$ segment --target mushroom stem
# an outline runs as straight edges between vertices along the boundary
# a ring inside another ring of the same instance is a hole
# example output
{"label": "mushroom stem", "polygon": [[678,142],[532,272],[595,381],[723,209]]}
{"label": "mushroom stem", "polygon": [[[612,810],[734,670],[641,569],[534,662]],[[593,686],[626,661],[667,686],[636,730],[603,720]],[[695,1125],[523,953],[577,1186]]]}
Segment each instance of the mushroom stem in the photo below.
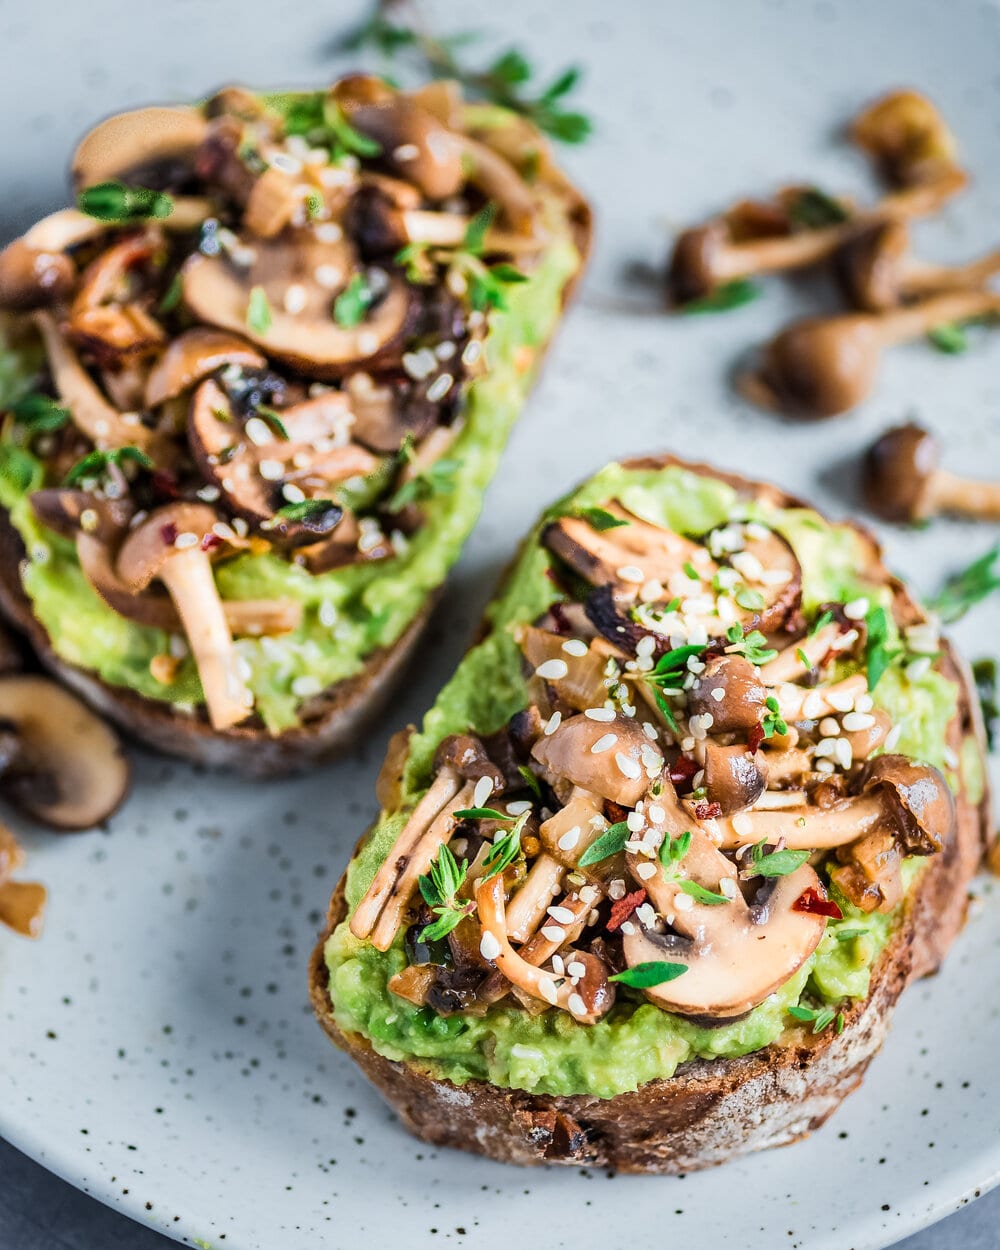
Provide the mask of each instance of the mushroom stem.
{"label": "mushroom stem", "polygon": [[1000,519],[1000,484],[963,477],[938,468],[940,448],[932,433],[915,424],[911,423],[886,430],[869,448],[863,464],[863,488],[867,503],[875,512],[889,520],[902,521],[922,520],[942,511],[986,519]]}
{"label": "mushroom stem", "polygon": [[831,623],[798,642],[783,649],[776,657],[760,667],[760,676],[765,685],[772,686],[793,681],[810,668],[814,668],[822,662],[841,634],[841,627],[836,623]]}
{"label": "mushroom stem", "polygon": [[829,809],[810,805],[780,810],[757,808],[738,813],[730,818],[705,819],[698,822],[701,828],[725,850],[756,844],[763,839],[776,844],[780,839],[788,849],[807,849],[813,851],[845,845],[870,832],[887,819],[884,801],[877,795],[864,795],[846,800]]}
{"label": "mushroom stem", "polygon": [[901,274],[901,292],[908,296],[922,296],[941,291],[979,287],[991,277],[1000,271],[1000,249],[996,249],[963,265],[950,266],[924,262],[912,257],[907,258]]}
{"label": "mushroom stem", "polygon": [[1000,483],[972,479],[938,469],[931,474],[924,491],[921,510],[923,516],[944,512],[981,519],[1000,520]]}
{"label": "mushroom stem", "polygon": [[968,291],[950,291],[884,315],[871,317],[876,342],[883,347],[898,344],[916,338],[943,324],[965,321],[975,317],[1000,314],[1000,295],[987,291],[972,290]]}
{"label": "mushroom stem", "polygon": [[548,906],[559,891],[565,867],[556,859],[544,853],[536,858],[524,882],[513,898],[507,911],[507,931],[513,941],[524,943],[529,939],[544,919]]}
{"label": "mushroom stem", "polygon": [[246,719],[253,707],[252,695],[239,673],[232,637],[224,609],[215,584],[208,555],[197,546],[178,552],[165,562],[159,574],[175,605],[196,662],[213,728],[226,729]]}
{"label": "mushroom stem", "polygon": [[832,713],[839,713],[849,709],[855,699],[867,690],[867,678],[862,674],[855,674],[831,685],[815,689],[810,689],[789,683],[774,687],[774,695],[778,701],[781,717],[788,722],[819,719]]}

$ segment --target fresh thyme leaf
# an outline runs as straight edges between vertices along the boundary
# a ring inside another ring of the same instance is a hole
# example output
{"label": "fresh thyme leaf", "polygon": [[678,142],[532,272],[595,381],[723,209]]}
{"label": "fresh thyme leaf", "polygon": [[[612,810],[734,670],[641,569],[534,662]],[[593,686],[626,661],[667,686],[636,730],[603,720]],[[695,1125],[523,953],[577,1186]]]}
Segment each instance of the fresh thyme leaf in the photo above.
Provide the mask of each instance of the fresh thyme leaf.
{"label": "fresh thyme leaf", "polygon": [[686,894],[697,902],[705,905],[716,906],[728,903],[732,901],[725,895],[708,889],[693,880],[685,879],[678,884],[682,893]]}
{"label": "fresh thyme leaf", "polygon": [[493,202],[489,202],[476,213],[470,221],[466,230],[461,250],[473,256],[480,256],[484,250],[486,232],[492,224],[497,214],[497,207]]}
{"label": "fresh thyme leaf", "polygon": [[728,650],[733,653],[742,654],[750,663],[758,666],[765,664],[777,656],[777,650],[768,646],[766,637],[758,630],[750,630],[744,635],[742,626],[735,624],[727,630],[727,639],[732,645]]}
{"label": "fresh thyme leaf", "polygon": [[664,961],[645,961],[612,976],[608,979],[634,988],[648,988],[675,980],[688,970],[688,965]]}
{"label": "fresh thyme leaf", "polygon": [[814,622],[809,632],[810,636],[813,636],[820,632],[823,628],[834,620],[834,614],[832,610],[826,610],[820,614]]}
{"label": "fresh thyme leaf", "polygon": [[404,268],[407,281],[412,284],[425,285],[435,281],[435,265],[430,253],[431,245],[423,242],[412,242],[407,244],[397,252],[394,258],[395,263]]}
{"label": "fresh thyme leaf", "polygon": [[783,735],[788,732],[787,724],[780,714],[780,705],[775,697],[769,696],[765,701],[765,709],[761,719],[761,725],[765,739],[769,739],[776,734]]}
{"label": "fresh thyme leaf", "polygon": [[699,299],[692,300],[680,306],[679,311],[686,315],[696,315],[729,311],[743,306],[755,300],[760,294],[760,287],[750,279],[740,278],[719,286],[710,294]]}
{"label": "fresh thyme leaf", "polygon": [[681,684],[687,673],[687,661],[693,657],[701,658],[707,649],[704,645],[688,644],[669,650],[660,657],[647,679],[659,685],[668,685]]}
{"label": "fresh thyme leaf", "polygon": [[498,57],[489,68],[488,73],[495,78],[508,85],[518,85],[526,82],[532,77],[532,69],[525,56],[516,49],[510,49]]}
{"label": "fresh thyme leaf", "polygon": [[418,877],[418,884],[421,895],[437,919],[423,928],[419,939],[424,942],[431,942],[447,936],[473,909],[472,901],[460,901],[457,896],[467,877],[468,861],[463,859],[460,865],[447,844],[442,844],[435,859],[430,866],[428,874]]}
{"label": "fresh thyme leaf", "polygon": [[880,679],[893,662],[901,653],[901,649],[889,649],[887,645],[888,637],[888,617],[885,609],[879,605],[870,609],[866,617],[867,634],[866,653],[866,665],[869,691],[874,691]]}
{"label": "fresh thyme leaf", "polygon": [[815,230],[847,221],[850,215],[841,203],[816,187],[807,187],[799,191],[787,208],[788,217],[792,224],[806,230]]}
{"label": "fresh thyme leaf", "polygon": [[506,284],[515,284],[529,281],[528,276],[509,263],[501,262],[491,266],[489,271],[492,276],[499,281]]}
{"label": "fresh thyme leaf", "polygon": [[675,735],[679,733],[679,726],[673,710],[664,696],[660,691],[654,689],[654,699],[668,726]]}
{"label": "fresh thyme leaf", "polygon": [[629,831],[627,823],[623,821],[610,825],[604,832],[583,854],[577,862],[579,867],[585,867],[601,861],[621,852],[629,838]]}
{"label": "fresh thyme leaf", "polygon": [[70,419],[70,412],[50,397],[40,393],[29,393],[11,405],[11,411],[17,422],[27,428],[32,434],[54,432],[63,428]]}
{"label": "fresh thyme leaf", "polygon": [[334,301],[333,310],[333,317],[336,323],[344,328],[352,328],[364,321],[374,300],[374,294],[363,275],[357,272],[351,278],[347,285]]}
{"label": "fresh thyme leaf", "polygon": [[747,587],[742,587],[736,593],[734,597],[737,604],[746,610],[751,611],[759,611],[763,609],[765,605],[765,600],[762,593]]}
{"label": "fresh thyme leaf", "polygon": [[767,844],[763,840],[753,846],[751,853],[751,864],[745,875],[749,877],[759,876],[767,878],[776,878],[789,875],[806,862],[810,854],[809,850],[784,850],[767,853],[765,849]]}
{"label": "fresh thyme leaf", "polygon": [[265,335],[272,326],[272,315],[270,305],[265,291],[262,286],[256,285],[251,288],[246,315],[246,323],[249,329],[260,335]]}
{"label": "fresh thyme leaf", "polygon": [[380,143],[355,129],[349,122],[340,106],[330,96],[324,96],[322,106],[322,120],[333,141],[334,159],[338,159],[347,154],[371,158],[379,156],[383,150]]}
{"label": "fresh thyme leaf", "polygon": [[460,820],[469,819],[490,819],[508,822],[511,818],[494,808],[482,807],[457,810],[452,812],[453,817]]}
{"label": "fresh thyme leaf", "polygon": [[996,744],[998,725],[1000,721],[1000,703],[998,703],[998,672],[997,663],[992,657],[984,657],[973,662],[972,669],[983,717],[988,749],[992,752]]}
{"label": "fresh thyme leaf", "polygon": [[391,497],[386,505],[387,512],[396,513],[411,504],[454,493],[456,486],[455,477],[463,462],[459,460],[444,458],[434,462],[425,470],[402,484]]}
{"label": "fresh thyme leaf", "polygon": [[179,270],[173,277],[158,305],[158,312],[163,315],[173,312],[180,304],[183,292],[183,278]]}
{"label": "fresh thyme leaf", "polygon": [[111,464],[123,467],[130,462],[146,470],[154,468],[153,461],[136,446],[125,446],[107,451],[94,449],[71,467],[64,480],[64,485],[71,486],[88,479],[98,479],[104,476]]}
{"label": "fresh thyme leaf", "polygon": [[805,1023],[812,1023],[813,1027],[812,1032],[818,1034],[824,1031],[829,1025],[835,1021],[837,1014],[833,1008],[813,1009],[799,1005],[795,1005],[788,1008],[788,1014]]}
{"label": "fresh thyme leaf", "polygon": [[814,667],[813,663],[805,651],[800,647],[796,649],[796,656],[805,667],[808,670],[812,670]]}
{"label": "fresh thyme leaf", "polygon": [[667,834],[659,849],[658,858],[665,867],[679,863],[685,856],[689,850],[692,839],[691,831],[686,831],[674,838]]}
{"label": "fresh thyme leaf", "polygon": [[523,765],[518,765],[518,772],[536,799],[541,803],[543,796],[540,781],[536,775],[527,767]]}
{"label": "fresh thyme leaf", "polygon": [[580,508],[575,515],[587,522],[594,530],[601,532],[628,525],[629,521],[617,517],[604,509],[598,507]]}
{"label": "fresh thyme leaf", "polygon": [[143,187],[128,186],[118,181],[109,181],[82,189],[77,198],[77,207],[85,214],[106,221],[126,221],[138,219],[163,219],[171,215],[174,205],[173,199],[168,194]]}
{"label": "fresh thyme leaf", "polygon": [[836,940],[842,942],[849,941],[868,934],[870,929],[854,927],[856,928],[836,929],[835,934]]}
{"label": "fresh thyme leaf", "polygon": [[930,600],[929,606],[948,624],[958,620],[972,607],[1000,588],[1000,570],[995,567],[1000,556],[1000,543],[957,573],[951,576],[937,596]]}
{"label": "fresh thyme leaf", "polygon": [[435,909],[437,919],[424,927],[420,934],[420,940],[425,943],[430,943],[442,939],[454,930],[466,915],[471,914],[474,905],[470,903],[453,909],[447,908]]}
{"label": "fresh thyme leaf", "polygon": [[39,461],[26,450],[14,443],[4,441],[0,446],[0,478],[8,482],[21,493],[28,490],[32,485],[41,467]]}
{"label": "fresh thyme leaf", "polygon": [[968,350],[969,344],[965,331],[961,325],[954,323],[946,323],[930,329],[927,333],[927,339],[937,350],[945,354],[962,354]]}
{"label": "fresh thyme leaf", "polygon": [[531,813],[530,810],[521,815],[510,830],[494,840],[491,850],[483,862],[484,872],[480,880],[486,882],[507,870],[523,852],[520,843],[521,833]]}
{"label": "fresh thyme leaf", "polygon": [[685,561],[682,567],[687,579],[701,582],[701,576],[698,571],[690,561]]}
{"label": "fresh thyme leaf", "polygon": [[255,415],[259,416],[282,440],[289,441],[290,435],[279,413],[273,408],[263,405],[258,405],[255,409]]}
{"label": "fresh thyme leaf", "polygon": [[297,502],[285,504],[276,510],[275,516],[286,520],[306,523],[316,523],[333,511],[341,511],[340,506],[330,499],[310,498]]}

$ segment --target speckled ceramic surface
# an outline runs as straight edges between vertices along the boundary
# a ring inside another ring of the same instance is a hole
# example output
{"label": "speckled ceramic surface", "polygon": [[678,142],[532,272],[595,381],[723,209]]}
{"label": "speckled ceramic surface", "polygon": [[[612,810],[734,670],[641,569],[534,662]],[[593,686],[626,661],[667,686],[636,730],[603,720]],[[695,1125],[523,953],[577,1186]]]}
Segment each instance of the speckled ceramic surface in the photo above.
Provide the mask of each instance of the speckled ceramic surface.
{"label": "speckled ceramic surface", "polygon": [[[964,1202],[1000,1177],[997,973],[1000,968],[1000,891],[981,883],[972,917],[942,976],[909,993],[863,1089],[809,1142],[685,1179],[611,1179],[587,1172],[521,1171],[427,1149],[406,1136],[349,1063],[329,1047],[306,1007],[305,962],[333,881],[374,810],[373,781],[387,733],[420,713],[457,659],[501,567],[539,507],[610,457],[665,447],[775,480],[840,514],[856,506],[851,459],[880,426],[913,412],[946,436],[951,468],[1000,476],[1000,336],[978,338],[969,355],[951,359],[918,344],[887,361],[877,396],[854,416],[814,427],[781,423],[735,400],[725,378],[737,355],[796,310],[830,301],[825,286],[772,284],[761,302],[725,317],[676,320],[621,309],[651,299],[630,269],[662,260],[670,225],[698,218],[735,196],[798,178],[872,195],[865,163],[838,139],[838,127],[861,100],[890,85],[913,82],[938,100],[961,138],[976,184],[941,220],[917,232],[923,254],[947,260],[996,244],[1000,214],[1000,11],[983,3],[764,2],[476,4],[429,6],[439,27],[474,26],[532,49],[548,71],[578,59],[588,68],[583,103],[599,120],[595,140],[566,160],[598,207],[597,258],[449,589],[426,648],[394,706],[356,755],[308,779],[254,787],[142,757],[133,796],[105,833],[63,838],[28,833],[32,870],[52,887],[46,937],[35,946],[0,932],[0,1133],[88,1191],[186,1242],[238,1250],[457,1245],[621,1246],[645,1235],[685,1244],[823,1250],[883,1246]],[[352,14],[347,6],[279,6],[243,0],[142,5],[2,5],[5,231],[9,233],[58,202],[70,142],[88,122],[121,105],[194,95],[227,79],[311,83],[331,73],[330,39]],[[886,533],[891,562],[925,589],[995,541],[996,529],[947,523],[920,533]],[[997,650],[1000,605],[983,606],[955,632],[972,656]]]}

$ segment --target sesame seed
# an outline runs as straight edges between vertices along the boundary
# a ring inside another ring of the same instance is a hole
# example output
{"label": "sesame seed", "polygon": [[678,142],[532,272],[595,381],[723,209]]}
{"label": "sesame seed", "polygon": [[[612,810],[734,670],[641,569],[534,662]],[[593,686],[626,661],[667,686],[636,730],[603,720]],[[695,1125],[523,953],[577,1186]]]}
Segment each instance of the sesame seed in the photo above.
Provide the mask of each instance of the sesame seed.
{"label": "sesame seed", "polygon": [[737,886],[735,880],[730,877],[724,877],[720,880],[719,887],[719,892],[727,898],[731,899],[735,899],[737,892]]}
{"label": "sesame seed", "polygon": [[282,495],[287,502],[292,503],[301,503],[305,501],[306,497],[305,492],[299,487],[293,483],[285,483],[282,488]]}
{"label": "sesame seed", "polygon": [[546,680],[559,680],[566,677],[568,673],[568,665],[563,659],[553,658],[542,663],[535,670],[535,675]]}
{"label": "sesame seed", "polygon": [[604,707],[585,708],[584,715],[589,719],[600,722],[609,722],[614,721],[616,713],[613,709]]}
{"label": "sesame seed", "polygon": [[562,976],[565,972],[565,966],[562,957],[558,954],[554,954],[551,961],[553,971],[558,975]]}
{"label": "sesame seed", "polygon": [[626,892],[626,886],[624,880],[619,878],[611,881],[608,888],[608,892],[609,898],[613,901],[617,901],[623,898]]}
{"label": "sesame seed", "polygon": [[616,571],[616,575],[622,580],[631,583],[637,584],[643,582],[645,578],[643,571],[638,567],[634,565],[625,565],[620,567]]}
{"label": "sesame seed", "polygon": [[545,736],[550,736],[555,733],[561,723],[562,713],[557,709],[549,719],[546,724],[543,731]]}
{"label": "sesame seed", "polygon": [[821,695],[815,692],[811,692],[803,701],[801,709],[801,714],[804,719],[815,719],[823,712],[825,704]]}
{"label": "sesame seed", "polygon": [[260,476],[266,480],[271,481],[277,481],[281,479],[284,473],[284,466],[280,461],[267,459],[260,461],[259,468]]}
{"label": "sesame seed", "polygon": [[629,812],[626,818],[626,823],[629,830],[634,833],[641,832],[646,823],[644,815],[638,811]]}
{"label": "sesame seed", "polygon": [[678,892],[675,897],[674,901],[674,905],[677,911],[688,911],[692,909],[694,905],[694,899],[690,896],[684,893]]}
{"label": "sesame seed", "polygon": [[743,837],[750,835],[753,830],[753,821],[747,813],[741,812],[732,816],[731,821],[732,829],[736,832],[738,836]]}
{"label": "sesame seed", "polygon": [[571,828],[562,834],[557,842],[558,848],[565,851],[572,851],[577,845],[579,841],[581,833],[580,825],[576,825]]}
{"label": "sesame seed", "polygon": [[287,287],[283,297],[283,306],[286,312],[293,316],[302,312],[306,306],[307,300],[307,290],[302,284],[294,283]]}
{"label": "sesame seed", "polygon": [[635,874],[642,880],[649,880],[654,876],[657,870],[655,864],[644,862],[636,865],[635,870]]}
{"label": "sesame seed", "polygon": [[480,944],[480,953],[485,960],[492,961],[501,953],[502,948],[500,943],[496,936],[490,931],[485,931],[482,936]]}
{"label": "sesame seed", "polygon": [[841,727],[839,722],[833,717],[825,717],[820,721],[818,726],[820,734],[826,737],[836,737],[841,731]]}
{"label": "sesame seed", "polygon": [[483,776],[478,779],[474,788],[473,799],[473,807],[483,807],[493,792],[494,786],[493,779],[488,776]]}
{"label": "sesame seed", "polygon": [[578,1016],[583,1016],[587,1014],[587,1010],[586,1005],[582,997],[578,993],[574,993],[569,996],[567,1005],[572,1014]]}
{"label": "sesame seed", "polygon": [[443,362],[452,359],[455,355],[457,351],[457,346],[455,342],[449,339],[445,339],[438,343],[433,349],[434,353],[438,360]]}
{"label": "sesame seed", "polygon": [[213,484],[208,484],[199,489],[196,494],[199,499],[205,502],[214,502],[218,500],[221,494],[219,487]]}
{"label": "sesame seed", "polygon": [[275,168],[279,170],[293,175],[301,172],[302,168],[302,162],[298,159],[286,152],[277,151],[270,155],[270,164]]}
{"label": "sesame seed", "polygon": [[302,675],[294,679],[291,684],[291,693],[299,698],[307,698],[319,694],[323,688],[321,681],[313,675]]}
{"label": "sesame seed", "polygon": [[542,927],[540,931],[547,940],[559,943],[565,940],[566,935],[565,931],[562,927],[553,924]]}
{"label": "sesame seed", "polygon": [[397,146],[392,153],[393,159],[403,162],[417,159],[420,154],[420,150],[417,144],[413,143],[405,143]]}
{"label": "sesame seed", "polygon": [[567,964],[565,970],[571,977],[576,978],[586,976],[586,965],[577,960],[573,960]]}
{"label": "sesame seed", "polygon": [[831,689],[826,692],[826,699],[830,706],[836,710],[843,713],[853,710],[855,701],[855,695],[849,691]]}
{"label": "sesame seed", "polygon": [[87,533],[92,533],[97,529],[99,522],[99,517],[97,511],[91,508],[85,508],[80,514],[79,520],[81,529]]}
{"label": "sesame seed", "polygon": [[343,231],[341,226],[337,222],[320,223],[314,227],[314,232],[317,239],[322,242],[331,244],[339,242],[343,237]]}
{"label": "sesame seed", "polygon": [[866,713],[871,712],[874,706],[874,702],[870,694],[864,693],[855,700],[855,711],[862,713]]}
{"label": "sesame seed", "polygon": [[379,350],[380,344],[378,334],[370,330],[366,330],[359,333],[357,339],[357,343],[359,351],[363,356],[372,356]]}
{"label": "sesame seed", "polygon": [[891,752],[898,744],[901,735],[902,729],[901,725],[896,725],[891,729],[887,735],[884,743],[884,747],[887,752]]}
{"label": "sesame seed", "polygon": [[618,742],[618,735],[614,733],[609,733],[596,740],[591,748],[591,753],[598,754],[610,749]]}
{"label": "sesame seed", "polygon": [[321,603],[317,614],[319,622],[324,628],[331,628],[337,623],[338,617],[338,612],[334,605],[329,601],[325,601]]}
{"label": "sesame seed", "polygon": [[427,399],[431,402],[438,402],[446,396],[453,385],[454,379],[451,374],[445,373],[438,376],[430,386],[427,391]]}
{"label": "sesame seed", "polygon": [[625,935],[632,936],[636,931],[635,926],[631,921],[625,920],[620,927],[620,931]]}
{"label": "sesame seed", "polygon": [[331,263],[324,263],[317,266],[314,271],[313,276],[318,285],[327,290],[334,290],[342,285],[344,276],[343,271],[340,267]]}
{"label": "sesame seed", "polygon": [[932,657],[923,655],[907,664],[905,669],[906,675],[909,680],[914,682],[919,681],[929,672],[932,666]]}
{"label": "sesame seed", "polygon": [[479,359],[482,354],[482,345],[479,341],[473,340],[468,343],[463,351],[461,359],[463,364],[468,367],[474,365]]}
{"label": "sesame seed", "polygon": [[778,586],[787,584],[792,579],[793,574],[790,570],[776,569],[763,569],[758,579],[761,584],[772,586]]}
{"label": "sesame seed", "polygon": [[843,610],[844,614],[848,619],[855,620],[863,620],[868,613],[870,604],[868,598],[864,597],[860,597],[844,604]]}
{"label": "sesame seed", "polygon": [[572,910],[562,905],[554,905],[548,908],[548,915],[558,923],[565,926],[574,922],[575,916]]}
{"label": "sesame seed", "polygon": [[586,643],[578,639],[570,639],[562,644],[562,650],[569,655],[576,657],[582,657],[588,654],[588,647]]}
{"label": "sesame seed", "polygon": [[506,812],[512,816],[519,816],[530,810],[533,806],[531,801],[527,800],[519,800],[510,802],[506,804]]}
{"label": "sesame seed", "polygon": [[869,714],[856,711],[844,714],[843,721],[843,728],[849,732],[860,731],[871,728],[875,725],[876,721],[875,717]]}
{"label": "sesame seed", "polygon": [[180,549],[189,549],[198,545],[200,540],[196,534],[191,532],[182,532],[177,535],[174,544],[175,548]]}

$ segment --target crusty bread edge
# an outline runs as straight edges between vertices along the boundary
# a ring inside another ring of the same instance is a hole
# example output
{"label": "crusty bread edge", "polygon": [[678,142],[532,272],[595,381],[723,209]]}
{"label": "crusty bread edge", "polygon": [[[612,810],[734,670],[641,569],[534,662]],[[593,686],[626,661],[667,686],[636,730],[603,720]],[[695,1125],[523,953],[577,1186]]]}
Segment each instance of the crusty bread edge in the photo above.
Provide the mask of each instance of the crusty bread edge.
{"label": "crusty bread edge", "polygon": [[[327,939],[347,913],[344,875],[332,897],[326,924],[310,960],[309,987],[313,1010],[330,1039],[350,1054],[414,1134],[434,1144],[463,1148],[503,1162],[523,1164],[557,1163],[606,1167],[620,1172],[679,1173],[715,1165],[740,1154],[795,1141],[820,1126],[859,1083],[885,1037],[896,1002],[910,981],[936,971],[965,920],[968,886],[982,860],[992,822],[989,792],[973,804],[962,788],[957,798],[957,833],[943,852],[931,860],[908,899],[898,928],[874,967],[869,996],[845,1009],[844,1029],[813,1036],[797,1028],[782,1042],[742,1057],[688,1062],[669,1080],[658,1080],[607,1100],[584,1095],[550,1097],[473,1081],[460,1085],[436,1078],[415,1064],[392,1061],[378,1054],[361,1034],[344,1034],[334,1023],[324,951]],[[949,728],[949,743],[957,753],[967,733],[984,742],[977,698],[967,669],[947,643],[942,664],[959,686],[959,709]],[[684,465],[694,471],[710,472],[743,490],[772,489],[699,465]],[[629,463],[650,467],[684,463],[669,456]],[[877,544],[867,533],[873,561],[881,561]],[[787,506],[799,502],[777,491],[774,498]]]}
{"label": "crusty bread edge", "polygon": [[[165,754],[259,778],[287,775],[332,758],[352,746],[385,707],[397,681],[421,639],[443,590],[443,584],[429,593],[423,606],[396,642],[369,655],[359,673],[324,690],[310,701],[307,719],[294,728],[275,734],[260,726],[238,726],[221,731],[211,728],[201,708],[191,715],[180,714],[170,702],[151,699],[125,687],[108,683],[91,671],[69,663],[57,654],[45,629],[36,618],[20,579],[20,566],[26,555],[22,541],[4,509],[0,509],[0,617],[24,634],[45,667],[95,709],[136,740]],[[592,210],[586,198],[564,179],[557,188],[565,195],[571,232],[580,256],[580,266],[562,291],[563,316],[576,291],[591,252],[593,236]],[[534,380],[558,332],[558,325],[546,343]]]}

